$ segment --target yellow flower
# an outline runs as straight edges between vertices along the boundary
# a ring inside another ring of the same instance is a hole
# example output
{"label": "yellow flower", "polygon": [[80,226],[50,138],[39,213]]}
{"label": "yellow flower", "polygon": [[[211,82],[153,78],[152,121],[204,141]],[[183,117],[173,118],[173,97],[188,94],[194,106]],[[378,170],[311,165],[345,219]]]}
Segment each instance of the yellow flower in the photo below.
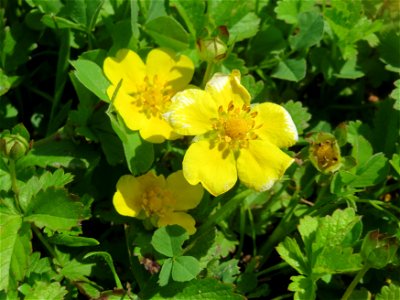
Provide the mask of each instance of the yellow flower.
{"label": "yellow flower", "polygon": [[212,195],[217,196],[231,189],[239,178],[245,185],[259,191],[267,190],[280,178],[294,160],[279,149],[293,145],[298,139],[297,130],[289,113],[282,107],[273,103],[250,104],[250,96],[248,92],[240,83],[240,71],[234,70],[230,75],[216,74],[207,84],[205,90],[191,88],[178,93],[173,97],[170,109],[165,115],[177,133],[184,135],[196,135],[193,142],[189,147],[184,157],[183,164],[183,172],[185,177],[190,184],[196,184],[200,182]]}
{"label": "yellow flower", "polygon": [[120,178],[117,183],[117,190],[113,197],[113,203],[117,212],[122,215],[144,219],[149,218],[154,225],[159,227],[176,224],[186,229],[189,234],[193,234],[196,230],[195,225],[195,219],[184,211],[197,207],[203,195],[203,188],[199,185],[190,185],[183,176],[182,171],[178,171],[171,174],[165,179],[163,175],[158,176],[152,172],[149,172],[144,175],[137,177],[130,175],[125,175]]}
{"label": "yellow flower", "polygon": [[143,139],[155,143],[160,143],[167,139],[175,139],[179,137],[172,129],[170,125],[161,116],[169,106],[171,98],[175,93],[184,89],[192,79],[194,68],[192,61],[186,56],[182,55],[177,55],[171,51],[166,49],[152,49],[147,56],[146,65],[142,60],[135,52],[127,49],[122,49],[113,57],[106,58],[103,66],[104,72],[111,84],[107,90],[107,94],[111,99],[118,84],[122,79],[122,83],[114,101],[114,106],[124,121],[127,127],[134,131],[138,129]]}

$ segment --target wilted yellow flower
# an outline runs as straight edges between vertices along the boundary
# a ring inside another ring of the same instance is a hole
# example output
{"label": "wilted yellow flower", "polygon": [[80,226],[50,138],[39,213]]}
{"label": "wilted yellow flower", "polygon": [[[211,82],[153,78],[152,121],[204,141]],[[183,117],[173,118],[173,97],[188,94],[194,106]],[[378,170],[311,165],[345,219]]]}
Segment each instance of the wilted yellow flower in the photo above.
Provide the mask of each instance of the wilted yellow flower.
{"label": "wilted yellow flower", "polygon": [[135,217],[141,219],[149,218],[153,225],[159,227],[176,224],[186,229],[189,234],[193,234],[196,230],[195,225],[195,221],[192,216],[185,212],[188,210],[194,208],[199,204],[203,195],[203,188],[199,185],[190,185],[183,176],[182,171],[178,171],[171,174],[165,179],[163,175],[157,176],[154,172],[149,172],[144,175],[137,177],[130,175],[124,175],[118,181],[117,186],[117,190],[113,197],[113,203],[116,210],[119,214],[126,216]]}
{"label": "wilted yellow flower", "polygon": [[196,135],[193,142],[189,147],[184,157],[183,164],[183,174],[190,184],[200,183],[213,195],[220,195],[233,187],[238,177],[247,186],[259,191],[267,190],[280,178],[294,160],[278,148],[292,146],[297,140],[298,136],[296,128],[290,115],[283,107],[272,103],[265,103],[250,105],[250,96],[247,90],[240,84],[240,72],[235,70],[229,75],[217,74],[208,82],[204,91],[199,89],[190,89],[177,93],[172,99],[172,104],[169,111],[165,115],[177,133],[184,135]]}
{"label": "wilted yellow flower", "polygon": [[103,71],[111,83],[106,92],[111,99],[118,84],[122,80],[120,88],[117,92],[116,97],[113,104],[129,129],[134,130],[139,130],[143,139],[155,143],[160,143],[167,139],[175,139],[180,136],[173,132],[172,128],[161,116],[169,106],[171,97],[177,92],[182,90],[188,85],[192,78],[194,70],[193,62],[186,56],[176,54],[170,50],[164,49],[154,49],[149,52],[145,64],[142,60],[133,50],[123,49],[116,54],[116,57],[108,57],[104,62]]}

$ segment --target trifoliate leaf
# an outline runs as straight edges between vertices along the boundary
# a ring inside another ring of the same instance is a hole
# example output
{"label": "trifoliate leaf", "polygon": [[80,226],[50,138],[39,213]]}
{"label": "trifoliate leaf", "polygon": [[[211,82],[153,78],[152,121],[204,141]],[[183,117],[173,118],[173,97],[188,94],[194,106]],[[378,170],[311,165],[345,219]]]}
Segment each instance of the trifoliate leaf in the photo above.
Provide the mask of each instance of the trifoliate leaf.
{"label": "trifoliate leaf", "polygon": [[176,225],[161,227],[155,231],[152,238],[151,243],[156,251],[166,256],[171,257],[179,256],[182,252],[182,245],[184,241],[188,239],[188,235],[185,229],[181,227]]}
{"label": "trifoliate leaf", "polygon": [[298,59],[289,59],[281,60],[278,65],[273,72],[272,71],[271,77],[277,78],[285,80],[298,82],[304,78],[306,74],[306,61],[303,57]]}
{"label": "trifoliate leaf", "polygon": [[200,267],[199,262],[198,260],[191,256],[180,256],[172,260],[173,261],[172,270],[171,274],[174,281],[182,282],[189,281],[193,279],[197,276],[200,271]]}
{"label": "trifoliate leaf", "polygon": [[316,44],[321,40],[323,33],[324,28],[324,24],[323,17],[317,12],[310,11],[301,13],[298,17],[298,29],[299,31],[297,35],[289,37],[289,41],[293,49],[297,50],[307,48],[312,46]]}

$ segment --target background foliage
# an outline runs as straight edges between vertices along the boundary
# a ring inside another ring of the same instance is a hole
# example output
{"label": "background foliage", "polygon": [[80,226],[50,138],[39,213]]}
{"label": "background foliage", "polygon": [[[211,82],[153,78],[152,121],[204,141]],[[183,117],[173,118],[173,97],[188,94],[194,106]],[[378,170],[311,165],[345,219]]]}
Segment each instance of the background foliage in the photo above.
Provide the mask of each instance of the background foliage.
{"label": "background foliage", "polygon": [[[345,299],[396,299],[400,297],[400,276],[398,242],[400,235],[400,165],[399,148],[400,73],[399,4],[394,0],[348,0],[209,1],[41,0],[12,1],[0,0],[0,126],[3,152],[0,164],[0,299],[123,299],[240,299],[246,298]],[[130,48],[144,57],[151,48],[162,46],[187,54],[194,62],[197,69],[192,83],[200,86],[207,66],[198,45],[217,42],[228,50],[215,59],[214,73],[239,69],[254,102],[272,101],[283,105],[291,114],[301,135],[298,144],[290,149],[296,160],[283,179],[269,191],[260,193],[248,190],[238,184],[235,189],[215,199],[206,194],[200,206],[191,212],[197,221],[197,234],[189,237],[178,225],[148,231],[140,221],[116,215],[111,202],[117,180],[123,174],[142,174],[152,168],[165,175],[181,168],[181,161],[189,140],[153,145],[143,141],[136,132],[129,131],[109,110],[109,100],[105,92],[108,82],[102,72],[103,60],[122,48]],[[340,164],[328,169],[326,162],[333,157],[339,158]]]}

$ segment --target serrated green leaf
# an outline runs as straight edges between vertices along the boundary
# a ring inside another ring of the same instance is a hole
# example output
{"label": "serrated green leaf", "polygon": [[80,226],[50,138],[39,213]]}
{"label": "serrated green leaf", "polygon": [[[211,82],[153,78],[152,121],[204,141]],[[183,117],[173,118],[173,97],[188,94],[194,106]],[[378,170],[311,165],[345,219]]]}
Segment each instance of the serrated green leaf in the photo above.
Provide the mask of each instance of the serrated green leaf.
{"label": "serrated green leaf", "polygon": [[298,20],[298,16],[300,13],[314,10],[314,6],[315,2],[314,0],[307,1],[297,0],[281,0],[279,1],[278,1],[276,6],[274,10],[277,15],[277,19],[283,20],[287,23],[292,24],[296,24]]}
{"label": "serrated green leaf", "polygon": [[319,274],[333,274],[353,272],[359,271],[363,267],[363,262],[360,254],[356,253],[357,254],[353,253],[353,249],[349,247],[343,247],[339,246],[335,247],[328,247],[324,248],[317,258],[313,267],[313,273],[315,277]]}
{"label": "serrated green leaf", "polygon": [[172,270],[171,274],[174,281],[182,282],[189,281],[193,279],[197,276],[200,271],[200,267],[199,262],[198,260],[191,256],[177,256],[173,261]]}
{"label": "serrated green leaf", "polygon": [[319,13],[311,11],[301,13],[298,17],[298,22],[299,32],[297,35],[289,37],[289,41],[293,49],[297,50],[307,48],[312,46],[316,44],[321,40],[323,33],[324,28],[324,24],[323,17]]}
{"label": "serrated green leaf", "polygon": [[394,99],[395,101],[393,108],[397,110],[400,110],[400,79],[399,79],[394,82],[395,88],[392,92],[391,91],[390,97]]}
{"label": "serrated green leaf", "polygon": [[292,238],[286,237],[283,242],[280,243],[276,248],[277,251],[282,258],[291,266],[295,269],[301,274],[308,274],[309,272],[307,265],[306,259],[299,246],[297,242]]}
{"label": "serrated green leaf", "polygon": [[162,16],[149,21],[144,27],[145,31],[154,39],[157,44],[163,47],[167,47],[177,51],[181,51],[189,47],[189,35],[185,30],[180,23],[179,23],[173,18],[169,16]]}
{"label": "serrated green leaf", "polygon": [[298,82],[304,78],[306,74],[306,60],[302,58],[298,59],[289,59],[281,60],[278,65],[273,72],[272,71],[271,77],[277,78],[285,80]]}
{"label": "serrated green leaf", "polygon": [[316,291],[317,287],[315,282],[311,279],[307,277],[303,276],[293,276],[289,278],[292,280],[288,288],[291,291],[295,292],[293,299],[298,300],[312,300],[316,298]]}
{"label": "serrated green leaf", "polygon": [[18,233],[21,227],[22,223],[22,217],[19,215],[12,214],[2,206],[0,208],[0,261],[0,290],[8,290],[10,278],[10,274],[11,262],[13,254],[18,243]]}
{"label": "serrated green leaf", "polygon": [[64,297],[68,292],[64,286],[63,286],[58,282],[53,282],[51,283],[47,282],[39,281],[34,283],[34,285],[27,295],[26,294],[24,299],[29,300],[45,299],[48,300],[60,300],[64,299]]}
{"label": "serrated green leaf", "polygon": [[264,82],[262,81],[258,81],[256,82],[254,77],[251,75],[246,75],[241,78],[241,84],[243,84],[249,92],[252,98],[252,102],[254,102],[262,91],[264,87]]}
{"label": "serrated green leaf", "polygon": [[387,286],[383,286],[380,292],[377,294],[375,299],[378,300],[387,300],[400,299],[400,286],[394,283],[392,283]]}
{"label": "serrated green leaf", "polygon": [[45,143],[34,144],[32,149],[28,153],[28,154],[17,161],[17,169],[23,169],[32,166],[46,167],[49,166],[56,168],[64,167],[68,169],[73,169],[80,170],[89,168],[92,165],[99,159],[99,154],[94,148],[87,144],[83,143],[76,143],[70,140],[67,140],[54,138]]}
{"label": "serrated green leaf", "polygon": [[92,92],[103,101],[110,102],[108,97],[106,91],[110,84],[104,75],[102,69],[95,63],[91,61],[84,59],[80,59],[71,62],[76,71],[74,73],[77,79],[88,89]]}
{"label": "serrated green leaf", "polygon": [[400,176],[400,155],[396,153],[394,153],[392,158],[389,162],[393,168],[397,173],[398,176]]}
{"label": "serrated green leaf", "polygon": [[182,283],[171,284],[164,288],[169,292],[173,290],[177,291],[173,295],[169,296],[164,295],[163,290],[158,294],[153,296],[152,299],[157,300],[165,299],[188,300],[202,300],[206,299],[219,300],[241,300],[245,299],[244,296],[237,294],[233,292],[233,285],[225,284],[221,283],[215,279],[211,278],[204,278],[206,279],[193,280],[188,283],[184,285]]}
{"label": "serrated green leaf", "polygon": [[37,195],[33,197],[28,206],[25,214],[24,221],[33,222],[38,228],[47,227],[52,230],[68,230],[72,227],[78,225],[82,217],[84,207],[82,203],[71,199],[71,197],[66,190],[62,189],[50,188],[44,191],[40,191]]}
{"label": "serrated green leaf", "polygon": [[[217,260],[215,260],[216,264],[208,265],[207,268],[207,273],[208,277],[219,278],[222,282],[227,283],[233,283],[237,280],[237,276],[241,274],[238,264],[239,260],[235,259],[231,259],[229,260],[221,263]],[[247,273],[250,274],[252,273]]]}
{"label": "serrated green leaf", "polygon": [[159,274],[159,280],[158,282],[160,286],[166,286],[168,283],[171,276],[172,266],[173,266],[173,262],[171,258],[169,258],[165,260],[162,266],[161,270]]}
{"label": "serrated green leaf", "polygon": [[176,225],[161,227],[154,232],[151,242],[152,245],[156,251],[166,256],[171,257],[179,256],[182,252],[182,246],[184,241],[188,239],[188,235],[185,229],[181,227]]}
{"label": "serrated green leaf", "polygon": [[305,129],[309,127],[308,121],[311,119],[311,115],[312,114],[308,113],[308,107],[303,107],[301,102],[291,100],[283,104],[284,108],[288,111],[292,118],[296,126],[299,135],[301,135]]}

